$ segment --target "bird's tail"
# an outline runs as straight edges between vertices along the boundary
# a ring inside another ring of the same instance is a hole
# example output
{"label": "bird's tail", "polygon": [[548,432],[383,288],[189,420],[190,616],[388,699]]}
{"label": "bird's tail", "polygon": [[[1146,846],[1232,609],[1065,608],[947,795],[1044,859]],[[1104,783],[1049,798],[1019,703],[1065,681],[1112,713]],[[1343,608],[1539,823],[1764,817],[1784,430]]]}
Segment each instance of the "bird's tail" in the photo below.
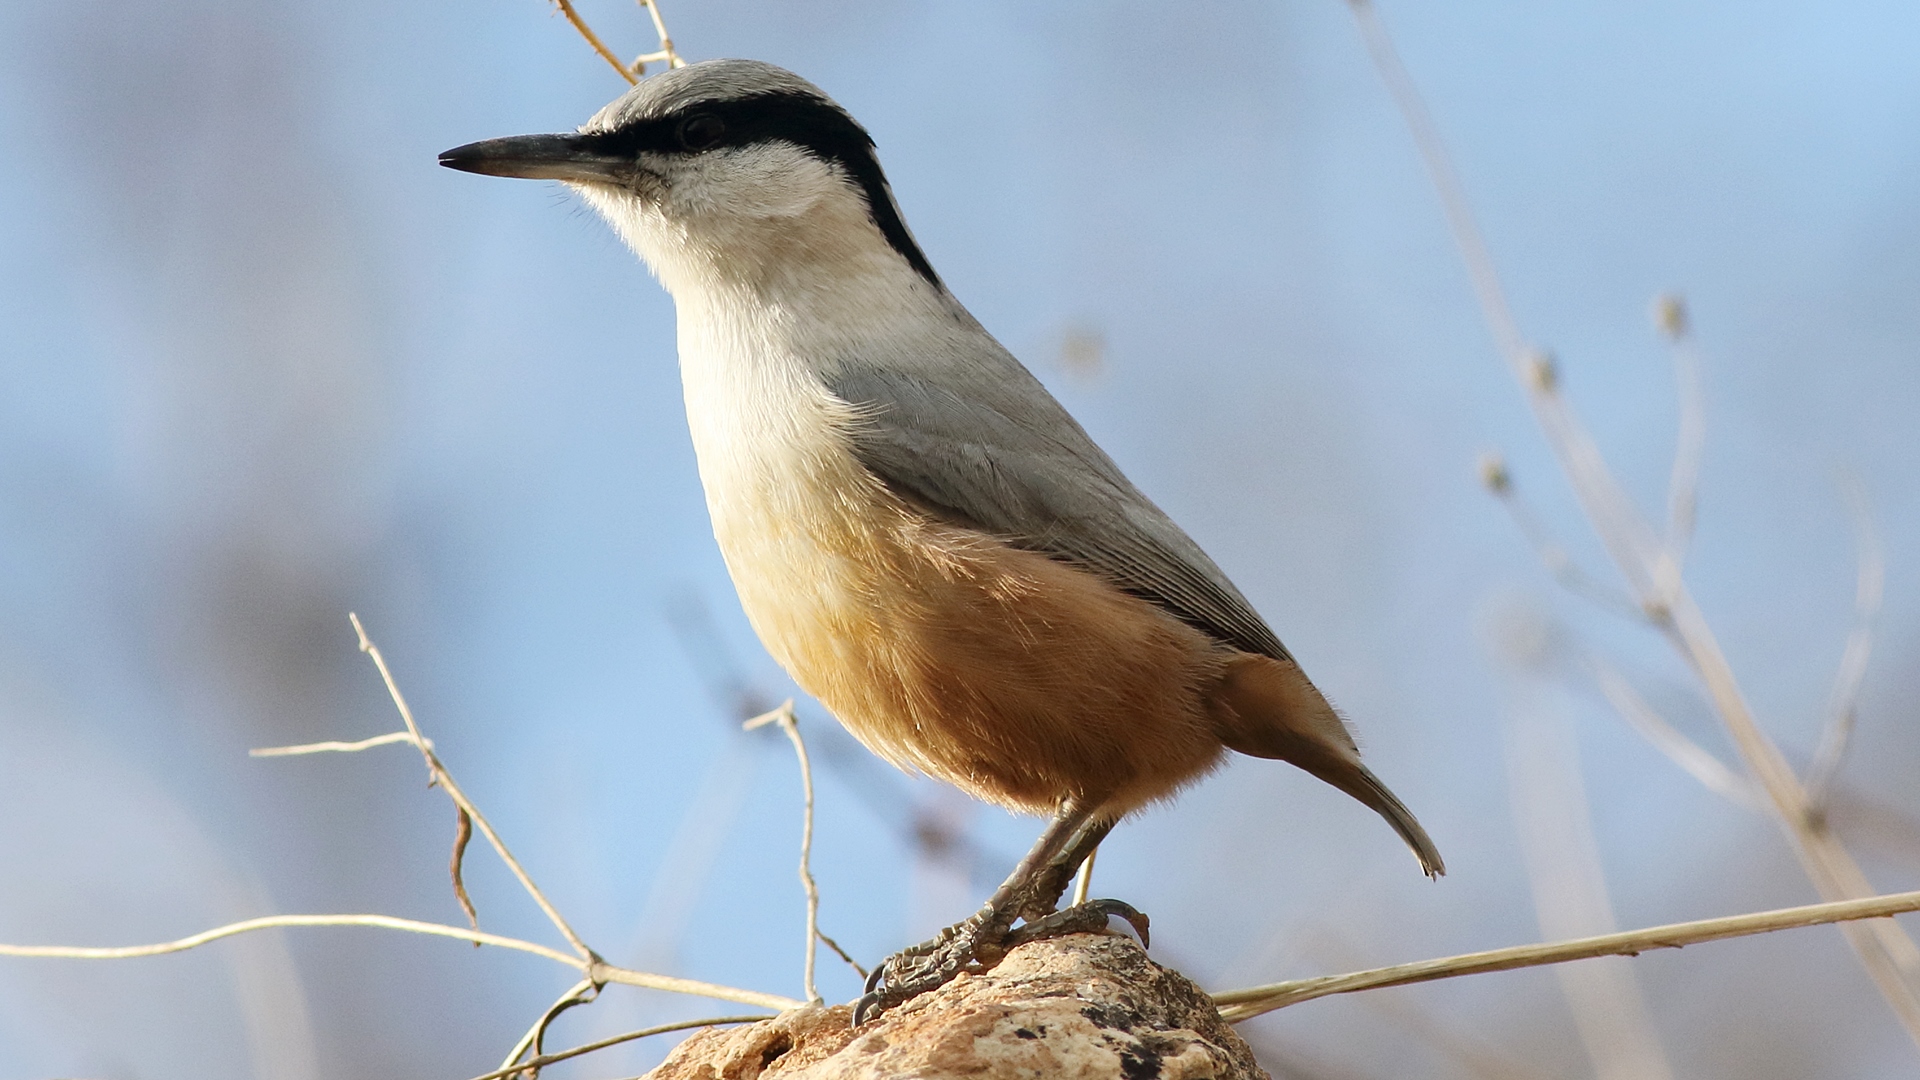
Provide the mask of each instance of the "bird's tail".
{"label": "bird's tail", "polygon": [[1213,721],[1222,740],[1230,749],[1257,757],[1284,760],[1343,791],[1380,814],[1407,843],[1430,879],[1445,874],[1444,861],[1430,838],[1409,809],[1360,761],[1357,749],[1340,716],[1293,662],[1244,652],[1231,661],[1211,700]]}
{"label": "bird's tail", "polygon": [[1336,771],[1322,772],[1309,769],[1315,775],[1352,796],[1381,815],[1414,852],[1423,870],[1429,878],[1437,878],[1445,873],[1444,861],[1430,837],[1409,809],[1366,767],[1356,762]]}

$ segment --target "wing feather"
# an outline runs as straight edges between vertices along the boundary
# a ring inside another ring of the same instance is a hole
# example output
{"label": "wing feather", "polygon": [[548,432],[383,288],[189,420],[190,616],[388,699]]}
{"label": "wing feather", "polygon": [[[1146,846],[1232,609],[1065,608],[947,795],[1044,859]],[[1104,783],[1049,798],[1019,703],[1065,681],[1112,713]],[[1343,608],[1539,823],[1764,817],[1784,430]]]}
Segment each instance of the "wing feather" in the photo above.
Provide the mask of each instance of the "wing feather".
{"label": "wing feather", "polygon": [[897,494],[939,518],[986,532],[1011,544],[1084,567],[1233,648],[1290,661],[1282,643],[1213,561],[1121,472],[1031,374],[1004,352],[971,377],[950,370],[906,369],[849,363],[827,376],[827,387],[861,416],[852,436],[859,461]]}

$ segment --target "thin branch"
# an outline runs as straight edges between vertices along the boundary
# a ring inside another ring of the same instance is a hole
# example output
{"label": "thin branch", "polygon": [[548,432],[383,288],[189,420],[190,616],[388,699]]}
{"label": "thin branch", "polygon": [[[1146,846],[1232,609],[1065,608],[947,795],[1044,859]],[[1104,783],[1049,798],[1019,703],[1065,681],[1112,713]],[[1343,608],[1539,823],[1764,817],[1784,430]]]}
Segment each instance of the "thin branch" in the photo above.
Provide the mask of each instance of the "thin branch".
{"label": "thin branch", "polygon": [[669,35],[656,0],[636,0],[648,13],[660,45],[659,51],[638,57],[630,67],[635,76],[643,75],[647,62],[665,61],[671,69],[685,66],[686,62],[679,56]]}
{"label": "thin branch", "polygon": [[1637,594],[1647,594],[1646,582],[1634,578],[1634,569],[1644,563],[1637,555],[1649,544],[1623,496],[1586,484],[1583,478],[1605,469],[1598,450],[1582,429],[1568,423],[1563,407],[1556,407],[1559,372],[1552,354],[1531,344],[1521,330],[1506,299],[1495,265],[1472,215],[1465,192],[1438,128],[1369,0],[1348,0],[1366,47],[1407,126],[1439,196],[1443,212],[1487,324],[1511,373],[1527,390],[1550,442],[1603,541],[1633,543],[1637,548],[1632,559],[1614,556]]}
{"label": "thin branch", "polygon": [[816,931],[818,939],[829,947],[838,957],[855,971],[863,981],[869,977],[869,970],[852,957],[835,939],[820,931]]}
{"label": "thin branch", "polygon": [[541,1052],[541,1045],[546,1029],[560,1013],[597,995],[597,989],[591,980],[582,980],[571,987],[550,1005],[515,1045],[502,1063],[501,1071],[516,1071],[530,1067],[519,1064],[521,1057],[531,1051],[537,1058]]}
{"label": "thin branch", "polygon": [[1558,542],[1521,494],[1503,459],[1498,454],[1486,454],[1480,461],[1480,473],[1483,486],[1500,501],[1545,568],[1565,590],[1631,620],[1643,623],[1649,621],[1649,612],[1625,593],[1601,580],[1574,562],[1564,546]]}
{"label": "thin branch", "polygon": [[[524,942],[514,945],[564,960],[596,983],[610,982],[783,1009],[803,1004],[787,997],[610,966],[589,947],[573,931],[510,852],[485,817],[459,787],[423,735],[380,650],[371,639],[355,613],[348,614],[357,635],[359,646],[373,661],[407,729],[407,741],[421,751],[432,783],[440,786],[486,840],[579,956],[565,959],[563,954]],[[463,931],[449,936],[498,944],[515,940]]]}
{"label": "thin branch", "polygon": [[[249,749],[249,757],[260,758],[298,756],[328,752],[357,752],[376,747],[398,743],[418,745],[415,734],[408,731],[399,731],[354,742],[326,741],[307,744]],[[426,744],[429,749],[432,745],[429,740]]]}
{"label": "thin branch", "polygon": [[806,897],[806,941],[804,965],[804,986],[809,1003],[823,1003],[815,982],[817,953],[819,897],[817,886],[810,867],[814,812],[814,792],[810,760],[804,741],[799,732],[791,698],[779,707],[745,722],[742,730],[750,731],[769,724],[778,724],[794,747],[800,770],[804,801],[802,834],[798,872]]}
{"label": "thin branch", "polygon": [[114,960],[155,956],[184,951],[224,938],[255,931],[291,927],[342,926],[368,926],[444,937],[531,953],[582,970],[586,965],[580,959],[536,943],[453,926],[373,914],[327,914],[319,915],[277,915],[238,921],[169,942],[146,945],[111,947],[41,946],[0,944],[0,956]]}
{"label": "thin branch", "polygon": [[356,613],[348,613],[357,636],[359,648],[372,659],[415,745],[422,753],[432,783],[439,785],[486,839],[520,884],[560,933],[582,958],[597,962],[599,958],[574,931],[507,848],[487,820],[462,791],[421,734],[418,725],[381,652],[367,633]]}
{"label": "thin branch", "polygon": [[[1424,1008],[1418,1000],[1407,995],[1367,995],[1358,1000],[1390,1021],[1396,1029],[1430,1044],[1435,1051],[1454,1062],[1460,1071],[1488,1080],[1545,1080],[1552,1075],[1533,1063],[1512,1059],[1505,1051],[1466,1031],[1466,1025],[1452,1018],[1442,1018]],[[1324,926],[1313,926],[1315,944],[1301,951],[1320,967],[1343,967],[1354,963],[1355,949],[1336,932]]]}
{"label": "thin branch", "polygon": [[602,962],[582,967],[588,976],[602,983],[614,983],[758,1006],[783,1011],[804,1006],[806,1002],[784,996],[622,968]]}
{"label": "thin branch", "polygon": [[1700,357],[1690,331],[1690,322],[1683,298],[1676,294],[1664,294],[1654,302],[1655,325],[1669,341],[1675,376],[1678,413],[1675,448],[1668,486],[1668,519],[1665,554],[1673,576],[1677,578],[1685,562],[1696,520],[1698,481],[1705,447],[1705,416]]}
{"label": "thin branch", "polygon": [[[1619,928],[1610,897],[1582,774],[1577,740],[1557,697],[1550,701],[1534,685],[1515,695],[1508,726],[1507,759],[1510,796],[1540,933],[1551,938],[1618,932]],[[1556,967],[1554,972],[1597,1080],[1672,1080],[1673,1075],[1634,971],[1623,959],[1607,963]]]}
{"label": "thin branch", "polygon": [[583,959],[537,943],[465,928],[377,914],[272,915],[235,922],[172,941],[155,944],[117,947],[43,946],[0,944],[0,956],[111,960],[139,958],[181,952],[228,937],[256,931],[281,928],[347,926],[374,927],[449,938],[530,953],[571,967],[597,983],[614,983],[783,1010],[799,1007],[807,1003],[779,995],[626,969],[594,959]]}
{"label": "thin branch", "polygon": [[1098,852],[1098,845],[1088,854],[1077,873],[1072,895],[1071,903],[1076,906],[1088,902],[1092,877]]}
{"label": "thin branch", "polygon": [[1854,525],[1857,567],[1854,620],[1830,694],[1823,729],[1807,780],[1808,801],[1818,814],[1825,812],[1855,726],[1857,702],[1872,650],[1875,624],[1884,593],[1884,556],[1861,479],[1856,474],[1843,476],[1842,487]]}
{"label": "thin branch", "polygon": [[638,83],[638,76],[611,51],[577,12],[570,0],[552,0],[565,18],[599,56],[608,63],[630,84]]}
{"label": "thin branch", "polygon": [[646,11],[659,41],[659,50],[639,56],[629,64],[621,61],[618,57],[587,24],[574,7],[571,0],[553,0],[556,6],[571,25],[600,57],[612,66],[630,84],[636,84],[645,72],[647,64],[654,62],[664,62],[671,68],[683,67],[686,63],[679,55],[666,29],[662,15],[655,0],[637,0],[640,7]]}
{"label": "thin branch", "polygon": [[772,1018],[765,1015],[751,1015],[708,1018],[671,1023],[621,1034],[567,1050],[540,1056],[526,1062],[475,1077],[471,1080],[499,1080],[527,1070],[537,1070],[548,1065],[649,1036],[694,1028],[733,1024],[751,1023]]}
{"label": "thin branch", "polygon": [[[1366,45],[1403,115],[1438,190],[1449,225],[1502,356],[1527,392],[1529,404],[1594,530],[1645,610],[1666,624],[1669,637],[1698,674],[1748,772],[1768,798],[1779,826],[1818,892],[1830,901],[1872,897],[1875,890],[1851,855],[1820,822],[1799,781],[1780,749],[1759,727],[1715,634],[1646,521],[1638,514],[1589,433],[1558,391],[1558,374],[1550,355],[1529,345],[1506,302],[1491,259],[1431,117],[1368,0],[1348,0]],[[1920,1045],[1920,949],[1899,925],[1888,922],[1842,928],[1859,960],[1914,1042]]]}
{"label": "thin branch", "polygon": [[1674,727],[1648,704],[1633,685],[1598,653],[1588,656],[1590,669],[1600,690],[1619,715],[1651,744],[1708,790],[1750,809],[1767,810],[1766,799],[1750,781]]}
{"label": "thin branch", "polygon": [[[901,843],[927,859],[956,866],[978,883],[992,887],[1002,876],[996,869],[1014,861],[983,849],[963,832],[942,825],[901,787],[897,776],[836,724],[816,729],[810,736],[810,752],[821,756],[823,767],[838,774],[839,779],[883,825],[900,837]],[[710,612],[698,593],[690,593],[668,606],[667,619],[690,661],[694,663],[711,698],[731,720],[756,717],[771,707],[772,699],[748,677],[714,625]]]}
{"label": "thin branch", "polygon": [[456,834],[449,861],[449,870],[453,889],[458,902],[474,928],[478,929],[477,912],[465,885],[463,874],[465,852],[472,836],[472,819],[464,809],[456,807]]}
{"label": "thin branch", "polygon": [[1294,1004],[1331,995],[1608,956],[1635,956],[1642,952],[1810,926],[1880,918],[1920,910],[1920,891],[1665,925],[1645,929],[1551,943],[1504,948],[1344,974],[1282,982],[1212,995],[1224,1018],[1235,1023]]}

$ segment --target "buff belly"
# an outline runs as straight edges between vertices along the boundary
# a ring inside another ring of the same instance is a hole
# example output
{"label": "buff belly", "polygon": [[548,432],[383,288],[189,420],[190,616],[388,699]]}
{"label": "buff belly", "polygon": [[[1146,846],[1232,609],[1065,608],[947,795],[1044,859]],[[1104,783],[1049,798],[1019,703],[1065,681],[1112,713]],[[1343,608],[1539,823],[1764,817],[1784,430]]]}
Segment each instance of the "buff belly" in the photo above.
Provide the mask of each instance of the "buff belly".
{"label": "buff belly", "polygon": [[1211,769],[1225,752],[1207,706],[1233,654],[1155,607],[1063,562],[931,519],[901,503],[849,459],[836,477],[809,476],[810,496],[781,499],[778,513],[739,512],[741,504],[713,499],[717,535],[747,615],[771,653],[865,745],[896,764],[946,780],[982,799],[1019,810],[1049,814],[1067,797],[1119,814],[1166,795]]}

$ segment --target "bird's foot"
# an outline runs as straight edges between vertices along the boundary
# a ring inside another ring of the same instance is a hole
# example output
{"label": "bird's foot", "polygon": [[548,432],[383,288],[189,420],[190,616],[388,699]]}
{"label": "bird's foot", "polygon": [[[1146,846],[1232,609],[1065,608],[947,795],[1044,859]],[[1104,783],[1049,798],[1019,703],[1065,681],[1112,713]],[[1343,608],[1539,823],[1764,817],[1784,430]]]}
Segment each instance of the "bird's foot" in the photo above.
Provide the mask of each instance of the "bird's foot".
{"label": "bird's foot", "polygon": [[1012,916],[997,912],[991,905],[965,920],[943,930],[933,938],[892,955],[875,968],[866,981],[865,992],[854,1008],[853,1023],[857,1026],[888,1009],[945,984],[973,965],[989,966],[1005,954],[999,943],[1007,936]]}
{"label": "bird's foot", "polygon": [[1107,931],[1112,917],[1124,919],[1134,930],[1143,948],[1150,947],[1150,918],[1122,900],[1103,899],[1084,902],[1025,923],[1009,932],[1002,943],[1002,953],[1027,942],[1079,933],[1095,933]]}
{"label": "bird's foot", "polygon": [[1015,946],[1033,941],[1076,933],[1105,931],[1110,916],[1122,917],[1135,929],[1144,947],[1148,942],[1149,918],[1131,906],[1118,900],[1096,900],[1053,912],[1009,930],[1011,917],[988,907],[966,920],[944,930],[934,938],[894,954],[877,967],[868,978],[864,994],[855,1006],[853,1021],[855,1026],[915,997],[946,984],[964,971],[991,969]]}

